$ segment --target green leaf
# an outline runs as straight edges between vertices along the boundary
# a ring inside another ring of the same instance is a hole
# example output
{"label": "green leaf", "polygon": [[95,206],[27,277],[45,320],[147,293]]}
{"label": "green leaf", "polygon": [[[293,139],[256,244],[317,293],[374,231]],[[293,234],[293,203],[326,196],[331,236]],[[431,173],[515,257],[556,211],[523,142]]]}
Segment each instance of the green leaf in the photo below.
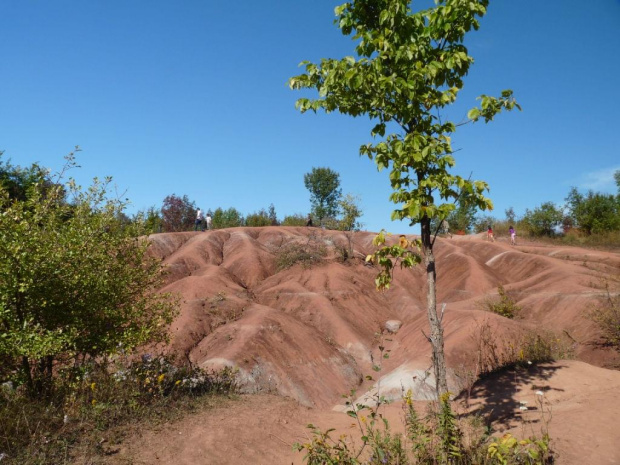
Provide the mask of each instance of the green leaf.
{"label": "green leaf", "polygon": [[480,114],[479,110],[476,108],[474,108],[470,110],[467,115],[467,118],[471,120],[476,120],[479,118]]}

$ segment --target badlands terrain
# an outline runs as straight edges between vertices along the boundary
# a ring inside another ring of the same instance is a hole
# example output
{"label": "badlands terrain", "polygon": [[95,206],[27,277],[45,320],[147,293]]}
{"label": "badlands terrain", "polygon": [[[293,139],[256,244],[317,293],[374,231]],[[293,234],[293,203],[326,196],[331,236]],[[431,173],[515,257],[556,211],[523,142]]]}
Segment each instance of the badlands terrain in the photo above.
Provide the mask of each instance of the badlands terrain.
{"label": "badlands terrain", "polygon": [[[380,392],[396,401],[385,412],[398,425],[401,389],[411,389],[421,407],[433,397],[434,381],[430,369],[425,282],[422,268],[396,271],[391,289],[383,294],[373,287],[378,269],[363,260],[374,249],[372,232],[347,233],[313,228],[266,227],[152,235],[153,250],[170,271],[164,291],[178,293],[182,298],[181,311],[171,328],[171,344],[163,349],[204,368],[235,367],[245,395],[211,410],[192,415],[179,422],[143,432],[136,440],[129,441],[112,460],[136,463],[203,464],[301,464],[303,455],[292,451],[291,443],[308,440],[307,423],[352,434],[350,418],[344,412],[342,395],[355,388],[360,399],[377,387],[364,379],[380,357],[378,346],[382,343],[391,353],[382,363]],[[602,343],[599,329],[586,315],[606,295],[605,280],[620,275],[620,253],[524,242],[513,248],[504,238],[490,244],[479,235],[436,239],[438,306],[445,304],[443,323],[450,385],[464,409],[478,409],[494,421],[494,429],[525,436],[519,402],[526,401],[535,415],[536,391],[543,390],[552,411],[549,429],[558,464],[620,463],[620,405],[617,401],[620,390],[620,356]],[[570,359],[532,366],[524,371],[493,374],[472,386],[467,382],[479,368],[479,335],[481,327],[490,328],[498,345],[530,330],[552,330]],[[482,301],[495,298],[500,284],[522,309],[518,318],[510,320],[484,310]],[[301,261],[294,263],[293,255],[302,251]]]}

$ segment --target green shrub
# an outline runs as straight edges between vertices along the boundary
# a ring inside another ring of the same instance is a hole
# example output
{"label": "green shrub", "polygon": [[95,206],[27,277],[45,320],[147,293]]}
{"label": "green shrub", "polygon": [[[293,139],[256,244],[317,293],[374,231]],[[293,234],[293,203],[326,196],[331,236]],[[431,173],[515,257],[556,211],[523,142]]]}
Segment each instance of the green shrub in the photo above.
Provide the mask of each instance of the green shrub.
{"label": "green shrub", "polygon": [[490,297],[483,300],[479,305],[483,309],[507,318],[513,319],[520,313],[521,309],[516,303],[514,299],[508,294],[502,285],[499,285],[497,289],[498,291],[498,297],[494,298]]}
{"label": "green shrub", "polygon": [[307,217],[302,214],[298,213],[298,214],[289,215],[285,216],[281,224],[283,226],[306,226],[308,220]]}
{"label": "green shrub", "polygon": [[110,197],[111,179],[99,180],[95,178],[89,188],[83,189],[72,180],[62,179],[63,172],[77,166],[73,153],[68,155],[64,171],[53,180],[44,179],[30,187],[24,200],[14,201],[7,190],[0,186],[0,315],[0,382],[10,379],[24,385],[33,397],[45,395],[50,388],[59,364],[80,363],[85,359],[107,357],[117,353],[119,345],[127,349],[149,343],[164,341],[168,335],[167,329],[178,309],[176,301],[168,294],[154,292],[163,286],[164,279],[161,261],[149,255],[149,241],[143,239],[145,232],[143,221],[129,222],[123,212],[127,203]]}
{"label": "green shrub", "polygon": [[534,236],[543,236],[552,237],[556,235],[556,230],[562,223],[564,215],[561,209],[551,202],[545,202],[531,211],[527,209],[522,221],[523,225],[525,225],[529,233]]}
{"label": "green shrub", "polygon": [[267,212],[263,208],[259,211],[247,215],[245,219],[245,225],[249,227],[261,227],[268,226],[272,225],[272,220]]}
{"label": "green shrub", "polygon": [[212,229],[219,229],[236,227],[243,226],[244,222],[243,216],[241,215],[239,211],[232,207],[226,210],[218,207],[215,211],[212,218]]}

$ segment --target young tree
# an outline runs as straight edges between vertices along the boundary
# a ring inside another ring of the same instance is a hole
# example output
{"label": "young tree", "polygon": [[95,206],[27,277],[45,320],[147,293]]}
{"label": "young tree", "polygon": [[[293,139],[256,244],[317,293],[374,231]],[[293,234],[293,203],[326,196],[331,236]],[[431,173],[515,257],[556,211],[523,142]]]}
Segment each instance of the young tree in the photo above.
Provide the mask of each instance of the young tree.
{"label": "young tree", "polygon": [[505,210],[505,213],[506,221],[511,224],[515,224],[516,222],[516,215],[514,211],[513,207],[509,207],[509,208]]}
{"label": "young tree", "polygon": [[304,175],[304,184],[311,194],[312,211],[320,221],[326,217],[335,217],[338,209],[338,204],[341,194],[339,174],[329,168],[313,168],[311,172]]}
{"label": "young tree", "polygon": [[187,195],[180,197],[173,193],[165,198],[161,209],[163,228],[165,232],[187,231],[192,229],[196,218],[197,210],[195,202],[189,200]]}
{"label": "young tree", "polygon": [[468,232],[473,228],[475,220],[476,211],[477,209],[475,204],[464,202],[458,204],[457,208],[451,212],[446,218],[452,230]]}
{"label": "young tree", "polygon": [[338,205],[341,215],[339,223],[339,229],[343,231],[359,231],[363,225],[357,220],[362,216],[362,211],[359,205],[360,198],[352,194],[347,194],[339,200]]}
{"label": "young tree", "polygon": [[268,216],[271,222],[272,227],[273,226],[277,226],[279,223],[276,212],[275,207],[273,203],[272,202],[269,206],[268,211]]}
{"label": "young tree", "polygon": [[[421,258],[415,253],[406,238],[395,246],[381,249],[374,257],[385,269],[376,280],[379,288],[388,288],[391,279],[392,259],[401,260],[401,266],[412,266],[423,260],[427,276],[427,306],[434,367],[438,392],[447,392],[447,386],[441,320],[436,311],[436,274],[433,250],[436,231],[431,230],[431,219],[436,218],[444,219],[454,210],[457,202],[474,205],[483,210],[492,208],[492,202],[483,195],[488,188],[484,181],[472,181],[448,172],[455,164],[450,136],[460,124],[445,119],[441,111],[455,101],[473,60],[463,43],[466,32],[479,27],[478,17],[485,15],[488,0],[438,0],[434,8],[413,12],[409,0],[353,0],[336,8],[337,23],[344,35],[354,35],[356,57],[348,56],[342,59],[324,59],[318,64],[304,62],[306,72],[289,80],[291,89],[317,89],[317,99],[301,98],[296,103],[301,112],[323,110],[327,112],[338,111],[352,116],[367,115],[375,122],[370,135],[382,137],[379,142],[362,145],[359,153],[374,160],[379,169],[390,168],[390,180],[393,191],[389,199],[401,206],[393,212],[392,218],[421,224]],[[491,121],[498,112],[518,107],[510,90],[504,90],[498,98],[485,95],[480,96],[480,106],[469,111],[467,122]],[[383,244],[386,237],[382,234],[376,238],[376,244]]]}
{"label": "young tree", "polygon": [[163,221],[159,210],[155,206],[151,206],[145,211],[141,211],[137,213],[132,221],[140,223],[143,222],[147,234],[160,233],[163,229]]}
{"label": "young tree", "polygon": [[[107,188],[111,179],[96,180],[84,191],[71,180],[62,185],[56,182],[33,184],[25,200],[13,201],[6,189],[0,188],[0,310],[0,359],[10,362],[0,368],[0,376],[16,373],[33,395],[46,391],[58,362],[74,363],[111,354],[123,347],[128,350],[140,344],[164,339],[176,308],[175,303],[165,296],[154,292],[163,284],[159,260],[148,256],[149,242],[140,238],[144,231],[137,223],[122,224],[123,201],[107,198]],[[75,165],[72,153],[68,158],[69,167]]]}

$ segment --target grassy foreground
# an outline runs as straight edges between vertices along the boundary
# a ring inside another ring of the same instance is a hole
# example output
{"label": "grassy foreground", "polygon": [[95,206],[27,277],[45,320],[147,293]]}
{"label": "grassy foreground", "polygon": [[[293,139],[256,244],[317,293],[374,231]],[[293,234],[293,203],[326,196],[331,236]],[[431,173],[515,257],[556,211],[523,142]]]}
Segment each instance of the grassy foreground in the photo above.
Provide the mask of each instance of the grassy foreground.
{"label": "grassy foreground", "polygon": [[47,396],[35,399],[21,389],[15,389],[8,383],[0,388],[0,459],[3,464],[32,464],[101,463],[118,452],[119,446],[125,437],[147,425],[151,426],[177,419],[191,412],[217,405],[226,397],[234,396],[236,389],[233,371],[209,372],[196,368],[178,368],[167,359],[144,356],[141,361],[125,365],[87,365],[79,368],[61,370]]}

